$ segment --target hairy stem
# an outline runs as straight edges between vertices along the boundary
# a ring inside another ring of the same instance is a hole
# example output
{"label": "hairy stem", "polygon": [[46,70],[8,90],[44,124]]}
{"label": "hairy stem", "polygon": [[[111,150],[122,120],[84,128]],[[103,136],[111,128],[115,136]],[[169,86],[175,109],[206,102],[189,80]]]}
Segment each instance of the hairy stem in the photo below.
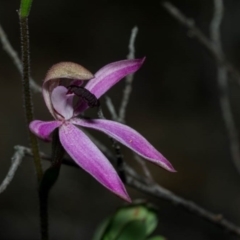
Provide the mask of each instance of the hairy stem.
{"label": "hairy stem", "polygon": [[[33,119],[33,112],[32,97],[30,87],[30,68],[29,45],[28,24],[28,20],[25,16],[25,18],[20,17],[21,42],[22,50],[22,61],[23,67],[22,76],[23,98],[23,103],[25,111],[25,115],[27,122],[27,129],[29,124]],[[40,181],[42,177],[42,170],[41,161],[39,153],[39,148],[37,140],[37,138],[28,130],[29,131],[29,135],[30,143],[32,150],[34,158],[35,170],[36,170],[38,182],[40,182]]]}
{"label": "hairy stem", "polygon": [[[23,99],[23,104],[25,111],[25,115],[27,123],[27,127],[29,134],[29,138],[32,151],[33,155],[34,163],[37,176],[38,183],[39,185],[43,174],[42,169],[38,143],[37,138],[30,132],[29,128],[29,124],[33,119],[33,110],[32,97],[30,87],[30,67],[29,44],[28,21],[28,17],[21,17],[21,15],[19,15],[20,23],[21,42],[22,52],[22,77]],[[39,195],[40,213],[40,219],[41,223],[46,220],[42,220],[43,214],[41,204],[41,199]]]}

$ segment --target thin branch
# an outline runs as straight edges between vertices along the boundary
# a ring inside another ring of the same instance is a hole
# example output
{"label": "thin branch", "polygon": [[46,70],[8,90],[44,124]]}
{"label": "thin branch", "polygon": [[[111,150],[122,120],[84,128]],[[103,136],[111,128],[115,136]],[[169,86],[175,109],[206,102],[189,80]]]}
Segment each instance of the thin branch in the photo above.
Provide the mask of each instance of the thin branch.
{"label": "thin branch", "polygon": [[[0,26],[0,40],[2,44],[3,48],[5,51],[9,56],[13,62],[20,74],[22,74],[22,63],[17,53],[13,48],[8,39],[6,34],[3,29],[1,25]],[[41,92],[41,87],[38,85],[36,83],[31,77],[30,80],[30,85],[33,91],[37,92]]]}
{"label": "thin branch", "polygon": [[[218,66],[217,71],[217,77],[219,92],[219,97],[221,110],[223,118],[227,131],[230,144],[230,149],[233,162],[235,166],[240,174],[240,158],[239,139],[236,126],[231,108],[231,107],[228,89],[228,76],[226,67],[223,64],[222,66]],[[220,33],[220,28],[223,17],[224,8],[222,0],[214,0],[214,12],[212,21],[210,25],[210,34],[212,41],[215,45],[215,51],[222,52],[221,40]]]}
{"label": "thin branch", "polygon": [[[122,101],[120,105],[119,112],[119,120],[120,122],[124,122],[125,120],[126,110],[129,100],[132,89],[132,84],[134,77],[134,73],[130,74],[126,77],[125,85],[125,89],[124,89]],[[130,37],[129,44],[128,49],[129,47],[129,53],[127,57],[127,59],[134,59],[135,57],[135,41],[138,31],[138,27],[136,26],[132,29]]]}
{"label": "thin branch", "polygon": [[135,153],[133,153],[134,157],[134,158],[141,166],[143,170],[145,176],[149,183],[154,181],[150,171],[147,166],[146,163],[147,162],[143,160],[140,156]]}
{"label": "thin branch", "polygon": [[105,97],[105,103],[111,115],[111,117],[114,121],[118,121],[119,119],[116,111],[112,101],[110,97],[106,96]]}
{"label": "thin branch", "polygon": [[224,9],[223,1],[221,0],[213,0],[214,4],[214,8],[212,22],[211,20],[210,27],[210,33],[211,39],[215,47],[217,52],[222,52],[221,40],[220,31],[220,27],[223,19]]}
{"label": "thin branch", "polygon": [[0,193],[2,193],[8,186],[12,180],[19,166],[20,165],[25,154],[24,149],[20,146],[14,148],[16,149],[16,150],[11,160],[12,160],[12,163],[8,172],[5,178],[0,186]]}
{"label": "thin branch", "polygon": [[135,57],[135,42],[138,31],[138,27],[136,26],[134,26],[131,32],[130,38],[129,40],[129,44],[128,49],[129,47],[129,54],[127,55],[127,59],[134,59]]}
{"label": "thin branch", "polygon": [[165,1],[161,3],[162,5],[171,15],[173,17],[181,24],[187,28],[190,32],[189,36],[194,37],[210,52],[210,53],[215,59],[220,66],[224,65],[226,69],[233,77],[237,82],[239,85],[240,83],[240,74],[230,62],[226,60],[226,59],[222,51],[217,51],[215,47],[215,44],[207,37],[205,35],[199,28],[195,25],[194,20],[191,19],[186,17],[182,12],[171,3],[167,1]]}
{"label": "thin branch", "polygon": [[127,185],[131,186],[139,191],[146,193],[158,198],[163,199],[175,205],[183,207],[184,209],[214,224],[228,231],[229,233],[233,233],[239,236],[240,236],[240,227],[239,227],[227,220],[220,214],[215,214],[199,206],[195,203],[193,202],[180,197],[159,185],[157,184],[151,184],[151,185],[140,182],[132,177],[127,176]]}
{"label": "thin branch", "polygon": [[[236,235],[240,236],[240,227],[239,227],[227,220],[220,214],[215,214],[199,206],[195,203],[191,201],[185,199],[175,194],[156,183],[152,182],[149,185],[149,181],[147,178],[140,175],[128,165],[125,165],[126,175],[126,184],[131,187],[135,188],[137,190],[151,195],[157,198],[166,200],[176,206],[179,206],[195,215],[204,219],[216,225],[221,227],[230,233],[236,234]],[[79,168],[79,166],[75,164],[71,159],[64,158],[62,163],[69,166]],[[32,154],[30,149],[26,147],[20,146],[16,146],[15,149],[21,147],[27,156],[32,157]],[[40,153],[41,158],[48,161],[51,161],[51,157],[41,152]],[[109,156],[109,151],[101,142],[101,147],[104,146],[101,150],[103,149],[107,149],[107,152],[102,152],[107,156]],[[115,162],[117,161],[116,157],[115,157],[110,153],[111,160]]]}

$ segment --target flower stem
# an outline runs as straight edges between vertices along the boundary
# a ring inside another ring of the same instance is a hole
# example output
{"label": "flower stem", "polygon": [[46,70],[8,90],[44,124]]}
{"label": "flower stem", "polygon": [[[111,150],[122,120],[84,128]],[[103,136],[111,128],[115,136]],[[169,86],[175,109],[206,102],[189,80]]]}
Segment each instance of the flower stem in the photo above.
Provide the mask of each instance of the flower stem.
{"label": "flower stem", "polygon": [[59,175],[61,164],[65,151],[62,146],[59,140],[58,131],[59,130],[55,130],[53,134],[52,149],[52,159],[51,157],[52,164],[45,172],[39,187],[40,208],[41,220],[41,232],[42,240],[48,240],[49,238],[48,223],[48,199],[50,191],[53,186],[57,180]]}
{"label": "flower stem", "polygon": [[[22,75],[23,99],[23,103],[25,110],[25,114],[27,122],[27,128],[29,129],[28,127],[29,123],[33,120],[33,111],[32,98],[29,81],[30,83],[30,76],[29,45],[28,24],[28,18],[26,17],[21,17],[19,14],[20,20],[21,44],[22,50],[22,62],[23,66]],[[37,143],[37,138],[29,131],[29,135],[30,143],[32,150],[34,158],[35,170],[36,170],[38,182],[40,182],[43,172],[42,174],[41,158],[40,160],[38,141]]]}
{"label": "flower stem", "polygon": [[28,17],[29,14],[31,9],[32,3],[33,0],[21,0],[20,10],[19,13],[21,17]]}
{"label": "flower stem", "polygon": [[[23,103],[25,111],[25,115],[27,123],[27,127],[29,134],[30,145],[31,145],[33,156],[35,168],[37,176],[38,184],[39,185],[42,178],[43,173],[41,164],[41,160],[39,152],[39,148],[37,138],[30,132],[29,128],[29,124],[33,119],[33,112],[32,97],[30,87],[30,63],[29,58],[30,60],[29,51],[29,43],[28,22],[28,18],[24,17],[20,14],[19,13],[20,26],[22,54],[22,67],[23,65],[22,73],[22,77],[23,99]],[[41,224],[44,220],[42,218],[41,199],[39,195],[40,214],[40,218]],[[44,238],[41,239],[45,240]]]}

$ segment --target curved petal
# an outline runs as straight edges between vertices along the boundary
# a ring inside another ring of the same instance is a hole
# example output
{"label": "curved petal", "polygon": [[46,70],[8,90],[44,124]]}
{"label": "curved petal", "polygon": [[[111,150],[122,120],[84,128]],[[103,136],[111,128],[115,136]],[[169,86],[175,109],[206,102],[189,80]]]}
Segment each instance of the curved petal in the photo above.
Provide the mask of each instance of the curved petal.
{"label": "curved petal", "polygon": [[70,123],[65,123],[60,127],[59,131],[59,135],[61,143],[64,148],[67,152],[78,165],[90,174],[105,187],[127,201],[131,201],[122,182],[119,177],[115,170],[108,160],[103,154],[92,142],[82,131]]}
{"label": "curved petal", "polygon": [[40,138],[46,141],[51,141],[51,137],[50,136],[53,131],[62,124],[60,121],[50,121],[46,122],[46,121],[35,120],[30,123],[29,127],[32,133],[33,133],[39,137]]}
{"label": "curved petal", "polygon": [[71,121],[74,124],[98,130],[103,132],[129,148],[144,158],[158,165],[171,172],[175,172],[174,168],[168,160],[159,152],[142,136],[138,132],[131,128],[127,126],[117,122],[107,120],[97,119],[92,119],[90,120],[73,118]]}
{"label": "curved petal", "polygon": [[86,88],[98,98],[99,98],[108,90],[120,80],[125,77],[125,76],[138,70],[144,62],[145,58],[141,58],[143,59],[124,60],[116,62],[111,63],[107,65],[102,68],[95,74],[95,78],[94,78],[87,83]]}
{"label": "curved petal", "polygon": [[59,85],[59,80],[62,78],[69,79],[69,81],[76,80],[88,80],[93,78],[93,76],[91,72],[90,72],[82,66],[76,63],[70,62],[61,62],[52,66],[47,73],[46,78],[45,76],[44,82],[42,88],[43,97],[48,108],[53,117],[56,118],[56,116],[52,105],[51,98],[51,94],[54,88]]}
{"label": "curved petal", "polygon": [[73,100],[74,94],[67,94],[68,90],[66,87],[62,86],[57,86],[57,87],[53,89],[51,96],[52,105],[56,112],[55,112],[58,119],[60,120],[64,119],[66,120],[70,119],[73,115],[73,110],[74,112],[73,105]]}

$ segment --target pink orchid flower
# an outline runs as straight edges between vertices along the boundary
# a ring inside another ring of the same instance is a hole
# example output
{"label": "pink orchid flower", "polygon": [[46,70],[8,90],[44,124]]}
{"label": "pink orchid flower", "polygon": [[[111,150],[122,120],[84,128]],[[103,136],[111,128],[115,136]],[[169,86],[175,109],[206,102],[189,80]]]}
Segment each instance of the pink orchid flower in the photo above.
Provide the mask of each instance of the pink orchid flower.
{"label": "pink orchid flower", "polygon": [[70,93],[66,87],[59,84],[61,79],[69,80],[70,84],[79,85],[85,80],[92,79],[86,84],[85,88],[93,94],[99,99],[105,92],[127,75],[138,70],[144,61],[144,59],[137,59],[133,60],[126,60],[110,63],[99,70],[94,76],[87,70],[78,64],[69,62],[65,62],[54,65],[48,72],[43,84],[43,97],[48,108],[55,120],[53,121],[45,121],[35,120],[30,123],[30,130],[39,137],[46,141],[50,141],[52,132],[59,127],[59,135],[60,141],[63,147],[73,160],[82,168],[90,174],[105,187],[122,198],[127,201],[131,201],[125,188],[121,180],[116,171],[108,160],[89,138],[81,129],[83,127],[98,130],[108,135],[138,154],[142,157],[160,166],[169,171],[174,172],[175,170],[165,157],[152,146],[146,139],[133,129],[123,124],[114,121],[102,119],[82,119],[76,116],[88,107],[85,102],[79,99],[80,103],[77,104],[73,102],[74,94]]}

